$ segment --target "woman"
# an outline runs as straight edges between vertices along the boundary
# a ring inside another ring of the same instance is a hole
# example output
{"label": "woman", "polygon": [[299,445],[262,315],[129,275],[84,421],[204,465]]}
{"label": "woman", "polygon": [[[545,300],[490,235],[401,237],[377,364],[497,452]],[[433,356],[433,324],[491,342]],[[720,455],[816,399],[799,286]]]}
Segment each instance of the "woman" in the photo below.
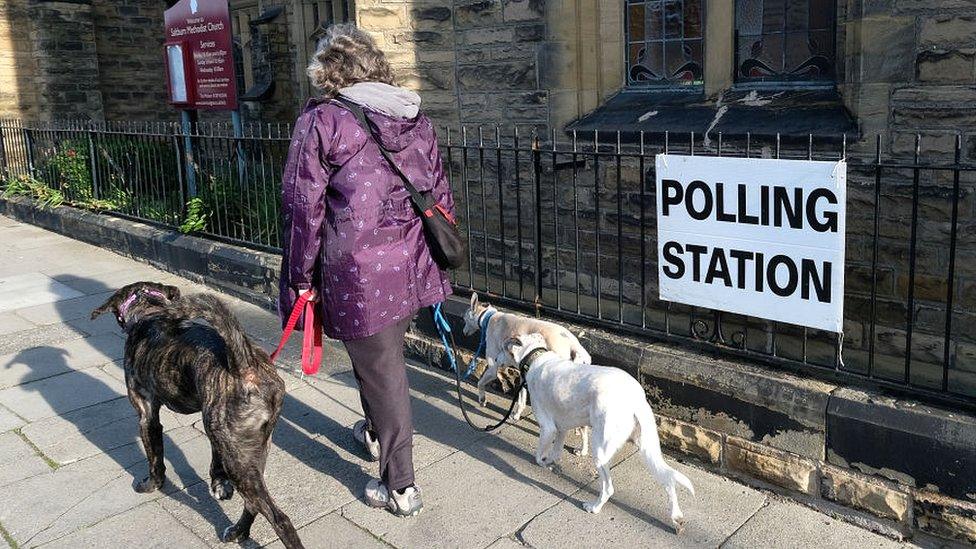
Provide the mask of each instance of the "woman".
{"label": "woman", "polygon": [[[449,278],[432,259],[419,218],[400,179],[379,152],[377,137],[418,191],[431,191],[440,204],[453,212],[454,205],[430,120],[419,112],[420,98],[416,93],[394,86],[391,67],[371,37],[352,25],[330,26],[307,70],[315,87],[321,92],[321,99],[311,100],[297,121],[283,178],[283,253],[279,305],[282,320],[287,318],[298,295],[311,290],[318,301],[326,334],[345,343],[358,382],[365,419],[354,426],[354,434],[373,460],[379,459],[380,478],[371,480],[365,489],[367,503],[407,517],[422,511],[421,490],[415,485],[412,458],[412,419],[403,349],[405,332],[418,309],[443,301],[451,292]],[[342,104],[334,100],[338,95],[362,106],[377,136],[373,137]]]}

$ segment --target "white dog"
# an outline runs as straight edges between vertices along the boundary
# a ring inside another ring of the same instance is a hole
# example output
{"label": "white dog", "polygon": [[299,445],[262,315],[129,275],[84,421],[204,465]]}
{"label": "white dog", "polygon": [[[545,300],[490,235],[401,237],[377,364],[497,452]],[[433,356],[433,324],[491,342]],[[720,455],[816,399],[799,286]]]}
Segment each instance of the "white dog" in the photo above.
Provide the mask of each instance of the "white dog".
{"label": "white dog", "polygon": [[[561,357],[578,364],[592,364],[592,358],[575,336],[565,328],[554,323],[538,319],[500,312],[492,306],[481,302],[477,293],[473,293],[468,311],[464,314],[464,335],[469,336],[484,329],[486,368],[478,382],[479,402],[487,406],[486,385],[498,377],[499,368],[503,366],[517,367],[504,343],[517,336],[533,333],[539,333],[544,337],[548,348]],[[518,421],[526,408],[527,392],[523,387],[518,396],[518,401],[511,419]],[[587,455],[588,434],[585,430],[580,430],[582,443],[578,455]]]}
{"label": "white dog", "polygon": [[535,415],[540,427],[540,438],[536,456],[536,462],[545,467],[553,466],[560,458],[567,430],[586,426],[591,428],[593,458],[602,484],[599,498],[582,506],[589,512],[598,513],[614,491],[610,476],[610,460],[629,439],[636,439],[645,462],[658,482],[665,486],[670,503],[672,523],[678,533],[682,530],[684,519],[677,500],[676,485],[680,484],[694,495],[694,489],[689,479],[664,461],[654,416],[640,383],[627,373],[617,368],[574,364],[548,349],[546,340],[540,333],[516,336],[506,344],[513,359],[524,372]]}

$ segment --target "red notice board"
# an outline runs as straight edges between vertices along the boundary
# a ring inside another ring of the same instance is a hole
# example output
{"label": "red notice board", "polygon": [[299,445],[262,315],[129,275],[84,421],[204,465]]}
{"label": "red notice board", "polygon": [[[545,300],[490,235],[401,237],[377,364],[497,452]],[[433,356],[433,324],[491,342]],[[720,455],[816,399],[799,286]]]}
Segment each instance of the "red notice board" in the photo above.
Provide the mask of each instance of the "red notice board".
{"label": "red notice board", "polygon": [[238,106],[231,23],[227,0],[181,0],[165,12],[165,59],[170,102],[179,108],[209,110],[236,110]]}

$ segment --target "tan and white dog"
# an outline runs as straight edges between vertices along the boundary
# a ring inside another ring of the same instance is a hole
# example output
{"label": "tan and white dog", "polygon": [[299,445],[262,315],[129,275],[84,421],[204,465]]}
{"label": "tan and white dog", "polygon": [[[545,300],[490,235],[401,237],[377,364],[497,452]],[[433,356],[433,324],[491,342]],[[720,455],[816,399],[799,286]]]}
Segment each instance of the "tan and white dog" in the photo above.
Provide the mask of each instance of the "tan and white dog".
{"label": "tan and white dog", "polygon": [[667,464],[663,457],[654,416],[640,383],[623,370],[611,367],[574,364],[548,349],[546,340],[540,333],[514,336],[506,345],[513,359],[524,373],[528,389],[531,395],[534,415],[540,427],[540,438],[535,460],[542,466],[549,467],[558,463],[567,431],[588,426],[592,432],[591,446],[593,457],[601,482],[601,491],[597,499],[582,505],[587,512],[598,513],[614,492],[610,474],[610,460],[628,440],[635,440],[646,463],[656,480],[666,488],[671,510],[671,521],[677,533],[683,529],[684,518],[677,499],[676,488],[679,484],[694,495],[694,488],[687,477]]}
{"label": "tan and white dog", "polygon": [[[505,344],[514,337],[534,333],[540,334],[545,340],[548,348],[562,358],[578,364],[592,364],[591,356],[571,332],[558,324],[542,320],[499,311],[489,304],[480,302],[478,294],[472,293],[469,309],[464,314],[464,335],[471,336],[484,328],[486,368],[478,383],[479,401],[483,406],[487,405],[486,385],[498,377],[499,368],[505,366],[517,367],[517,363],[512,361],[512,356]],[[518,402],[511,418],[517,422],[526,408],[527,392],[523,387],[518,396]],[[588,434],[585,430],[579,430],[582,442],[579,455],[587,455]],[[488,319],[487,326],[483,326],[486,316]]]}

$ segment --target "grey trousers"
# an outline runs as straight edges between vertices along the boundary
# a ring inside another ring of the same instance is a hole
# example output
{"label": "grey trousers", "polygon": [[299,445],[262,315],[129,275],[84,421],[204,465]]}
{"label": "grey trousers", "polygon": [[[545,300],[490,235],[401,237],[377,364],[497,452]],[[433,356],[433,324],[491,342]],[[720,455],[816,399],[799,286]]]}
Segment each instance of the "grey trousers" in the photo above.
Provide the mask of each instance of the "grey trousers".
{"label": "grey trousers", "polygon": [[355,376],[359,386],[362,406],[368,427],[377,436],[380,446],[380,477],[389,490],[401,490],[414,483],[414,471],[412,457],[412,443],[413,427],[411,406],[404,354],[404,337],[413,317],[409,317],[372,336],[344,342],[352,363]]}

